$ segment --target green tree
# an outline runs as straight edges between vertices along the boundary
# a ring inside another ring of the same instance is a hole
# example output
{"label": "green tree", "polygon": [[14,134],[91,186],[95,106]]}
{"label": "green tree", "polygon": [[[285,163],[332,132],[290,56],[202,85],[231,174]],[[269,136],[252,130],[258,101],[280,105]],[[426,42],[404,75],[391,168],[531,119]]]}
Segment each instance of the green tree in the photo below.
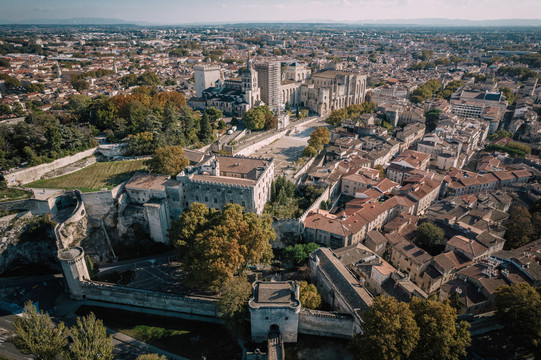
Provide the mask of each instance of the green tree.
{"label": "green tree", "polygon": [[407,303],[399,302],[394,298],[386,296],[379,296],[374,299],[373,305],[364,313],[363,333],[355,334],[349,345],[349,350],[355,357],[360,359],[381,360],[394,360],[407,359],[414,350],[419,340],[420,330],[415,321],[414,316]]}
{"label": "green tree", "polygon": [[212,142],[213,136],[213,130],[211,125],[209,119],[208,115],[204,114],[201,119],[200,126],[200,130],[198,136],[199,139],[202,143],[207,144],[211,142]]}
{"label": "green tree", "polygon": [[80,92],[89,88],[90,84],[90,83],[81,78],[76,78],[71,81],[71,84],[74,89]]}
{"label": "green tree", "polygon": [[158,148],[159,144],[155,141],[153,133],[147,132],[143,132],[133,135],[128,136],[128,144],[125,150],[126,154],[133,155],[148,155],[153,153]]}
{"label": "green tree", "polygon": [[285,259],[286,259],[295,265],[299,265],[308,258],[309,254],[320,246],[312,242],[307,244],[296,244],[291,246],[287,246],[285,250]]}
{"label": "green tree", "polygon": [[320,306],[322,301],[321,297],[316,288],[314,284],[309,284],[305,281],[299,281],[300,293],[300,297],[301,305],[306,308],[311,309],[316,309]]}
{"label": "green tree", "polygon": [[10,89],[20,87],[22,87],[22,83],[16,78],[15,78],[3,73],[0,73],[0,80],[4,80],[4,87],[5,85],[6,89]]}
{"label": "green tree", "polygon": [[126,88],[128,88],[134,86],[138,84],[137,77],[137,76],[133,74],[129,74],[124,76],[119,79],[120,83]]}
{"label": "green tree", "polygon": [[515,96],[513,92],[510,88],[506,87],[504,87],[499,89],[503,94],[507,100],[509,104],[513,104],[515,101]]}
{"label": "green tree", "polygon": [[539,291],[526,283],[522,283],[502,287],[498,289],[495,297],[496,315],[505,327],[505,331],[510,334],[516,344],[523,346],[538,355],[541,355],[541,296]]}
{"label": "green tree", "polygon": [[181,172],[185,167],[189,165],[189,162],[184,155],[184,150],[179,146],[167,146],[156,149],[154,153],[150,162],[150,167],[151,171],[158,174],[169,175],[174,176]]}
{"label": "green tree", "polygon": [[340,126],[343,121],[349,118],[349,114],[346,108],[332,111],[327,120],[328,123],[335,126]]}
{"label": "green tree", "polygon": [[217,303],[218,310],[223,318],[225,318],[228,328],[235,337],[244,335],[243,332],[246,326],[246,318],[248,314],[247,302],[252,292],[252,287],[245,277],[241,276],[235,276],[227,279],[220,287],[220,297]]}
{"label": "green tree", "polygon": [[310,137],[308,141],[309,146],[311,146],[315,149],[318,150],[322,150],[324,145],[328,144],[330,141],[330,133],[328,128],[326,127],[317,127],[310,135]]}
{"label": "green tree", "polygon": [[43,84],[37,83],[30,83],[25,86],[27,92],[40,92],[40,93],[44,91],[45,87]]}
{"label": "green tree", "polygon": [[527,209],[518,206],[513,208],[510,213],[510,216],[505,225],[506,229],[504,237],[507,241],[507,245],[512,248],[516,248],[524,245],[530,242],[535,232],[531,220],[531,215]]}
{"label": "green tree", "polygon": [[4,104],[1,104],[0,107],[0,115],[10,115],[12,114],[12,110],[11,109],[8,105]]}
{"label": "green tree", "polygon": [[426,222],[421,224],[418,228],[417,235],[417,241],[420,247],[427,248],[429,249],[442,244],[444,236],[444,230],[430,222]]}
{"label": "green tree", "polygon": [[267,105],[262,106],[258,106],[251,109],[244,113],[243,118],[244,125],[250,130],[261,130],[265,127],[266,117],[267,114],[272,114],[272,113]]}
{"label": "green tree", "polygon": [[420,337],[416,347],[410,357],[421,360],[458,360],[463,358],[466,354],[466,349],[471,345],[471,339],[469,331],[470,326],[465,320],[456,325],[457,314],[455,310],[448,301],[440,302],[434,299],[429,299],[423,300],[413,297],[410,303],[410,308],[414,315],[415,320],[420,330]]}
{"label": "green tree", "polygon": [[151,71],[147,71],[140,75],[137,79],[137,84],[140,85],[146,85],[150,86],[155,85],[160,85],[161,81],[157,74]]}
{"label": "green tree", "polygon": [[222,118],[224,116],[222,111],[217,109],[213,107],[207,107],[209,108],[205,109],[204,113],[208,115],[209,119],[210,122],[213,123],[217,121]]}
{"label": "green tree", "polygon": [[318,152],[313,146],[308,146],[303,150],[302,155],[303,157],[307,157],[311,158],[316,156]]}
{"label": "green tree", "polygon": [[62,322],[55,326],[49,315],[41,311],[38,313],[36,308],[31,302],[27,302],[21,317],[14,317],[13,322],[13,326],[17,335],[16,344],[26,352],[32,354],[37,360],[55,360],[59,355],[63,354],[65,346],[67,345],[67,330]]}
{"label": "green tree", "polygon": [[90,360],[111,360],[114,358],[113,353],[112,336],[107,336],[106,329],[101,320],[97,319],[93,313],[90,313],[89,315],[77,318],[76,325],[70,328],[71,335],[73,342],[69,348],[68,357],[73,360],[85,359]]}
{"label": "green tree", "polygon": [[426,131],[428,132],[432,132],[437,126],[441,111],[440,109],[434,109],[430,110],[425,113],[426,123]]}

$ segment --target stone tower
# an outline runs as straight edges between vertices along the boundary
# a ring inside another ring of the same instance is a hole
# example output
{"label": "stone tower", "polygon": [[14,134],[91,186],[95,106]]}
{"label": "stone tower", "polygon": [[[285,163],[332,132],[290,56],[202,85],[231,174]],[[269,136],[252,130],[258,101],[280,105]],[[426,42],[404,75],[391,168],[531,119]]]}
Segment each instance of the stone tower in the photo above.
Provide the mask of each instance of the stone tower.
{"label": "stone tower", "polygon": [[66,284],[69,289],[71,297],[78,300],[83,299],[83,292],[81,284],[81,281],[86,280],[90,280],[90,278],[86,264],[83,248],[77,246],[75,247],[66,248],[58,250],[58,257],[62,267]]}
{"label": "stone tower", "polygon": [[195,83],[196,95],[198,98],[202,97],[203,91],[211,87],[215,86],[216,82],[222,79],[221,70],[220,66],[214,65],[195,65],[194,68],[194,79]]}
{"label": "stone tower", "polygon": [[248,57],[247,64],[247,68],[242,74],[242,89],[244,93],[245,100],[249,105],[250,109],[252,107],[261,100],[261,96],[260,89],[258,85],[258,75],[256,71],[253,66],[252,60]]}
{"label": "stone tower", "polygon": [[250,312],[252,340],[256,342],[267,341],[270,331],[279,332],[284,342],[296,342],[298,333],[299,315],[301,308],[301,304],[299,299],[300,293],[299,287],[297,281],[266,282],[258,281],[253,284],[253,296],[248,303]]}
{"label": "stone tower", "polygon": [[113,59],[113,72],[116,74],[118,74],[118,71],[117,66],[115,61]]}

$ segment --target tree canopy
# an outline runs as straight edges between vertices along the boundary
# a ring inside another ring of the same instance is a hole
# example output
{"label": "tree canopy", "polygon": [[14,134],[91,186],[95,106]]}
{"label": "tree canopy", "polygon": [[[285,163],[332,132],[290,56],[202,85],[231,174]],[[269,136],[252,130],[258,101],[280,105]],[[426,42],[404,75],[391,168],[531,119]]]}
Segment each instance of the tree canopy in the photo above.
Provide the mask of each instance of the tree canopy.
{"label": "tree canopy", "polygon": [[225,318],[229,329],[234,336],[243,336],[242,331],[245,327],[245,318],[247,314],[247,303],[249,298],[252,293],[252,287],[245,277],[241,276],[235,276],[224,281],[220,288],[220,297],[218,301],[217,306],[221,316]]}
{"label": "tree canopy", "polygon": [[311,309],[316,309],[320,306],[322,301],[321,297],[316,288],[315,285],[309,283],[305,281],[299,281],[300,293],[300,297],[301,305],[306,308]]}
{"label": "tree canopy", "polygon": [[440,302],[436,300],[432,299],[423,300],[413,297],[410,303],[410,307],[414,315],[415,320],[420,331],[420,336],[416,347],[411,356],[412,358],[420,360],[458,360],[463,358],[466,354],[466,349],[470,346],[471,340],[469,330],[470,325],[465,320],[456,325],[457,316],[456,311],[448,301]]}
{"label": "tree canopy", "polygon": [[32,354],[37,360],[54,360],[65,351],[64,349],[68,342],[67,337],[67,329],[63,323],[55,325],[48,314],[42,311],[38,312],[36,308],[31,302],[27,302],[21,317],[14,317],[13,324],[17,337],[15,341],[17,346],[26,352]]}
{"label": "tree canopy", "polygon": [[169,233],[169,238],[177,250],[184,269],[188,274],[188,279],[202,287],[217,291],[221,284],[236,273],[243,273],[250,264],[269,263],[273,255],[270,242],[275,240],[276,235],[271,225],[272,219],[268,217],[261,217],[253,213],[243,212],[243,208],[236,204],[227,204],[223,211],[208,208],[205,204],[193,203],[189,209],[183,212],[179,218],[172,223]]}
{"label": "tree canopy", "polygon": [[255,130],[253,131],[261,130],[265,128],[267,123],[271,123],[267,117],[273,117],[274,115],[266,104],[262,106],[256,106],[244,113],[243,118],[244,125],[250,130]]}
{"label": "tree canopy", "polygon": [[414,350],[420,338],[420,330],[407,303],[398,302],[396,299],[386,296],[379,296],[374,299],[373,305],[364,313],[363,333],[355,334],[349,345],[350,352],[358,359],[375,360],[396,360],[407,359]]}
{"label": "tree canopy", "polygon": [[504,237],[507,241],[506,245],[515,248],[526,244],[533,240],[536,230],[532,223],[532,217],[528,210],[528,209],[518,206],[511,209],[510,216],[505,225],[506,229]]}
{"label": "tree canopy", "polygon": [[285,252],[285,259],[289,261],[295,265],[299,265],[309,257],[309,254],[319,248],[319,245],[312,243],[308,243],[306,244],[297,244],[286,247]]}
{"label": "tree canopy", "polygon": [[387,296],[379,296],[374,299],[374,303],[364,315],[363,334],[356,334],[350,344],[350,350],[358,359],[381,359],[388,360],[412,359],[457,360],[463,358],[471,342],[468,323],[464,322],[456,323],[457,317],[456,311],[448,301],[440,302],[434,299],[423,300],[413,296],[410,303],[399,302],[395,299]]}
{"label": "tree canopy", "polygon": [[92,312],[88,315],[83,317],[78,317],[75,325],[70,328],[70,331],[73,342],[69,348],[68,357],[73,360],[87,359],[90,360],[111,360],[114,358],[113,353],[112,336],[107,336],[106,329],[101,320],[97,319]]}
{"label": "tree canopy", "polygon": [[366,101],[361,104],[354,104],[350,105],[346,108],[344,108],[332,111],[330,115],[327,120],[328,123],[335,126],[339,126],[344,120],[357,118],[361,115],[367,113],[372,113],[376,111],[376,104],[370,101]]}
{"label": "tree canopy", "polygon": [[328,128],[326,127],[317,127],[310,135],[310,137],[308,141],[309,146],[310,146],[317,150],[322,150],[324,145],[328,144],[330,141],[330,133]]}
{"label": "tree canopy", "polygon": [[150,167],[151,171],[158,174],[169,175],[174,176],[181,172],[185,167],[189,165],[189,162],[184,155],[184,150],[179,146],[169,146],[158,148],[154,153],[150,162]]}
{"label": "tree canopy", "polygon": [[429,249],[442,244],[444,236],[444,232],[441,228],[434,224],[429,222],[425,222],[418,226],[417,235],[417,241],[420,247],[427,249]]}
{"label": "tree canopy", "polygon": [[505,286],[498,289],[495,297],[496,313],[497,318],[501,321],[505,328],[505,330],[518,345],[525,347],[537,355],[541,355],[541,296],[539,291],[526,283],[521,283],[509,286]]}

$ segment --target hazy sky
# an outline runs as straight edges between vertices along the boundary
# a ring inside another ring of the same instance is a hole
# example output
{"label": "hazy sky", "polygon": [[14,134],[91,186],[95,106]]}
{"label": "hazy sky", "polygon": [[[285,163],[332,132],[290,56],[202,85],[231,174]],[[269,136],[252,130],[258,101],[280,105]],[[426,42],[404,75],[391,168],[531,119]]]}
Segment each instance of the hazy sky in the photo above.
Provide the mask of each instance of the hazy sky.
{"label": "hazy sky", "polygon": [[15,21],[28,19],[49,18],[97,17],[170,24],[197,22],[236,21],[271,21],[320,20],[324,19],[342,21],[385,19],[442,18],[471,19],[475,20],[520,18],[529,19],[541,19],[541,0],[0,0],[0,19]]}

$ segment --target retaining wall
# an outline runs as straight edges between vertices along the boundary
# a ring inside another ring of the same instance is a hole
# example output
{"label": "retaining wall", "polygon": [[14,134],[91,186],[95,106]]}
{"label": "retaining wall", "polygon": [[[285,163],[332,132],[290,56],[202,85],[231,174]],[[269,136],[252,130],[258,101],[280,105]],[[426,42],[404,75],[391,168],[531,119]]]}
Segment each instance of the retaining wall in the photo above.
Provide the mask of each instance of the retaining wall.
{"label": "retaining wall", "polygon": [[84,203],[88,216],[94,219],[101,219],[105,217],[116,205],[116,200],[121,193],[123,192],[125,183],[123,183],[111,190],[85,193],[81,193],[81,197]]}
{"label": "retaining wall", "polygon": [[354,334],[354,321],[353,317],[347,314],[340,314],[322,311],[311,310],[303,308],[299,315],[299,321],[298,332],[302,334],[340,338],[351,339]]}
{"label": "retaining wall", "polygon": [[33,167],[22,169],[5,175],[8,186],[14,186],[29,183],[40,179],[45,174],[66,166],[90,156],[96,152],[97,147],[95,147],[74,155],[58,159],[50,163],[38,165]]}
{"label": "retaining wall", "polygon": [[117,285],[95,282],[89,282],[87,281],[82,283],[82,290],[85,298],[91,300],[134,306],[145,308],[202,316],[219,318],[215,299],[210,299],[190,297],[180,295],[163,293],[146,290],[131,288]]}
{"label": "retaining wall", "polygon": [[277,140],[285,136],[286,132],[286,130],[284,130],[264,139],[261,140],[240,150],[234,151],[234,155],[237,155],[248,156],[255,152],[255,151],[260,149],[262,147],[268,145]]}
{"label": "retaining wall", "polygon": [[32,199],[28,199],[5,202],[0,203],[0,211],[30,211],[34,215],[42,215],[50,213],[54,217],[57,212],[55,205],[55,198],[54,197],[44,200]]}

